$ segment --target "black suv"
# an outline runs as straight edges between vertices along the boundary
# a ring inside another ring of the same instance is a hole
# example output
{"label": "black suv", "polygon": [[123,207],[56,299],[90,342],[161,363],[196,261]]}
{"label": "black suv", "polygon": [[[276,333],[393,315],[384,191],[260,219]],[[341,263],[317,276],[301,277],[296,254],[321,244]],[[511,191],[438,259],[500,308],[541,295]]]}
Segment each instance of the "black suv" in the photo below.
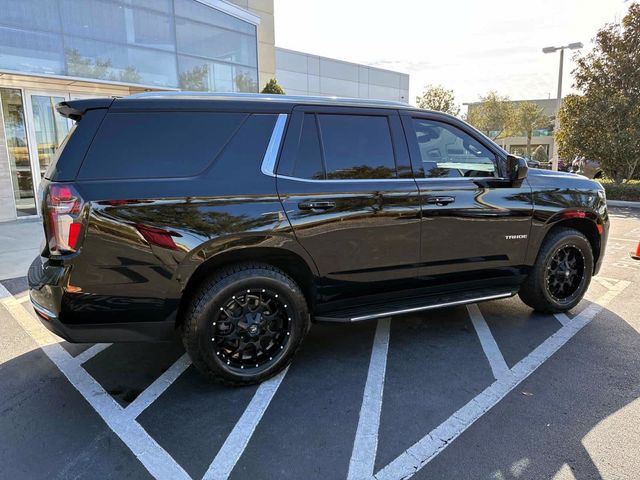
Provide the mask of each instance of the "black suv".
{"label": "black suv", "polygon": [[348,323],[512,296],[517,293],[528,306],[544,312],[564,312],[579,303],[602,260],[608,231],[608,218],[604,190],[599,184],[574,174],[528,169],[525,160],[514,157],[458,118],[391,102],[287,96],[156,93],[119,98],[69,101],[58,104],[59,113],[76,121],[47,174],[40,195],[47,243],[29,271],[31,302],[45,326],[71,342],[102,342],[164,340],[179,332],[195,366],[211,378],[234,384],[254,383],[270,377],[287,365],[313,321]]}

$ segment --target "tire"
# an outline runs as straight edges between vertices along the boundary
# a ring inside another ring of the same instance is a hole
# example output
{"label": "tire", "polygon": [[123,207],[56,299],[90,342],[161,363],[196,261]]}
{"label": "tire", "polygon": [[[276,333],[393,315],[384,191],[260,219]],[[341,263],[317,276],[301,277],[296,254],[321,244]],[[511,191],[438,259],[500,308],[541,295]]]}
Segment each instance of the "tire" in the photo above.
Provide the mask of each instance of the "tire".
{"label": "tire", "polygon": [[183,344],[195,367],[209,379],[232,386],[250,385],[261,382],[275,375],[286,367],[299,347],[310,326],[310,318],[305,298],[297,284],[283,272],[267,264],[246,263],[231,266],[217,272],[203,283],[192,300],[185,316],[182,328]]}
{"label": "tire", "polygon": [[519,293],[521,300],[536,311],[547,313],[553,313],[564,312],[576,306],[582,299],[589,286],[592,276],[594,263],[591,245],[585,236],[579,231],[568,228],[552,229],[543,242],[534,265],[529,275],[521,287]]}

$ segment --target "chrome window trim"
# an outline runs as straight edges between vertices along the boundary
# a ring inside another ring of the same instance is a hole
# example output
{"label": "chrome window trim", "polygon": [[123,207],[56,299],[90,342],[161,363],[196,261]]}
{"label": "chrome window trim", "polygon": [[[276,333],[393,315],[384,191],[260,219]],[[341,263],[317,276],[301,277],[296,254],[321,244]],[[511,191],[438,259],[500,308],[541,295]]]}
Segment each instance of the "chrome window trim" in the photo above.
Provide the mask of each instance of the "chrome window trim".
{"label": "chrome window trim", "polygon": [[307,179],[298,177],[294,177],[282,175],[277,175],[278,178],[283,179],[303,182],[312,183],[339,183],[368,182],[378,182],[391,181],[395,182],[400,181],[415,182],[415,178],[390,178],[368,179]]}
{"label": "chrome window trim", "polygon": [[425,178],[421,177],[409,178],[390,178],[368,179],[308,179],[282,175],[277,175],[278,179],[283,179],[302,182],[313,183],[342,183],[346,182],[350,183],[359,182],[383,182],[387,181],[394,182],[405,181],[405,182],[428,181],[458,181],[465,180],[470,181],[491,179],[496,180],[501,178],[497,177],[459,177],[437,178]]}
{"label": "chrome window trim", "polygon": [[494,179],[499,179],[499,177],[457,177],[435,178],[422,177],[402,178],[356,179],[310,179],[276,174],[275,169],[279,151],[283,141],[285,128],[288,114],[280,113],[278,116],[269,142],[261,164],[261,172],[265,175],[282,179],[310,183],[338,183],[389,182],[405,182],[428,181],[459,181],[464,180],[468,181]]}
{"label": "chrome window trim", "polygon": [[265,175],[275,177],[275,170],[278,153],[284,136],[284,131],[288,115],[280,113],[277,119],[261,165],[261,172]]}

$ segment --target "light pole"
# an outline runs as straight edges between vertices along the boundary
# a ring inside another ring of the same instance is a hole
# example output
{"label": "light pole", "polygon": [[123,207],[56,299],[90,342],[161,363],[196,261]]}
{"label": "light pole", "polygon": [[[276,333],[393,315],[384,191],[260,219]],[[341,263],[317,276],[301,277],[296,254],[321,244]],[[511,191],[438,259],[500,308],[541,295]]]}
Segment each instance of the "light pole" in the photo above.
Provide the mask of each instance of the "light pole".
{"label": "light pole", "polygon": [[555,52],[559,50],[560,51],[559,70],[558,81],[557,100],[555,116],[554,137],[554,146],[552,160],[552,169],[556,171],[558,170],[558,159],[559,161],[557,145],[555,139],[555,132],[557,129],[559,124],[558,119],[558,112],[560,108],[562,99],[562,86],[563,74],[564,52],[565,49],[569,49],[574,50],[583,48],[583,42],[575,42],[567,45],[558,47],[552,46],[543,48],[542,51],[546,54]]}

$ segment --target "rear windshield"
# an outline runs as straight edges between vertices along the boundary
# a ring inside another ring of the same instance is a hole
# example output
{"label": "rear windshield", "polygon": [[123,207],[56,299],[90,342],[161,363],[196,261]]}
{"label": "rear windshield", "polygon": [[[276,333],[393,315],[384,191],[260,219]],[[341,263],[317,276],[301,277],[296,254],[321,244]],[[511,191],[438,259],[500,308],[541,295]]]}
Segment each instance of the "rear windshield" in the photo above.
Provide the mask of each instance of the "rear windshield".
{"label": "rear windshield", "polygon": [[77,123],[74,123],[61,143],[56,150],[54,155],[51,159],[50,163],[45,173],[44,177],[47,179],[52,179],[58,163],[58,161],[69,140],[74,133],[77,127]]}
{"label": "rear windshield", "polygon": [[243,113],[201,112],[127,112],[125,113],[108,113],[93,141],[78,175],[79,180],[185,177],[199,174],[210,165],[248,115]]}

